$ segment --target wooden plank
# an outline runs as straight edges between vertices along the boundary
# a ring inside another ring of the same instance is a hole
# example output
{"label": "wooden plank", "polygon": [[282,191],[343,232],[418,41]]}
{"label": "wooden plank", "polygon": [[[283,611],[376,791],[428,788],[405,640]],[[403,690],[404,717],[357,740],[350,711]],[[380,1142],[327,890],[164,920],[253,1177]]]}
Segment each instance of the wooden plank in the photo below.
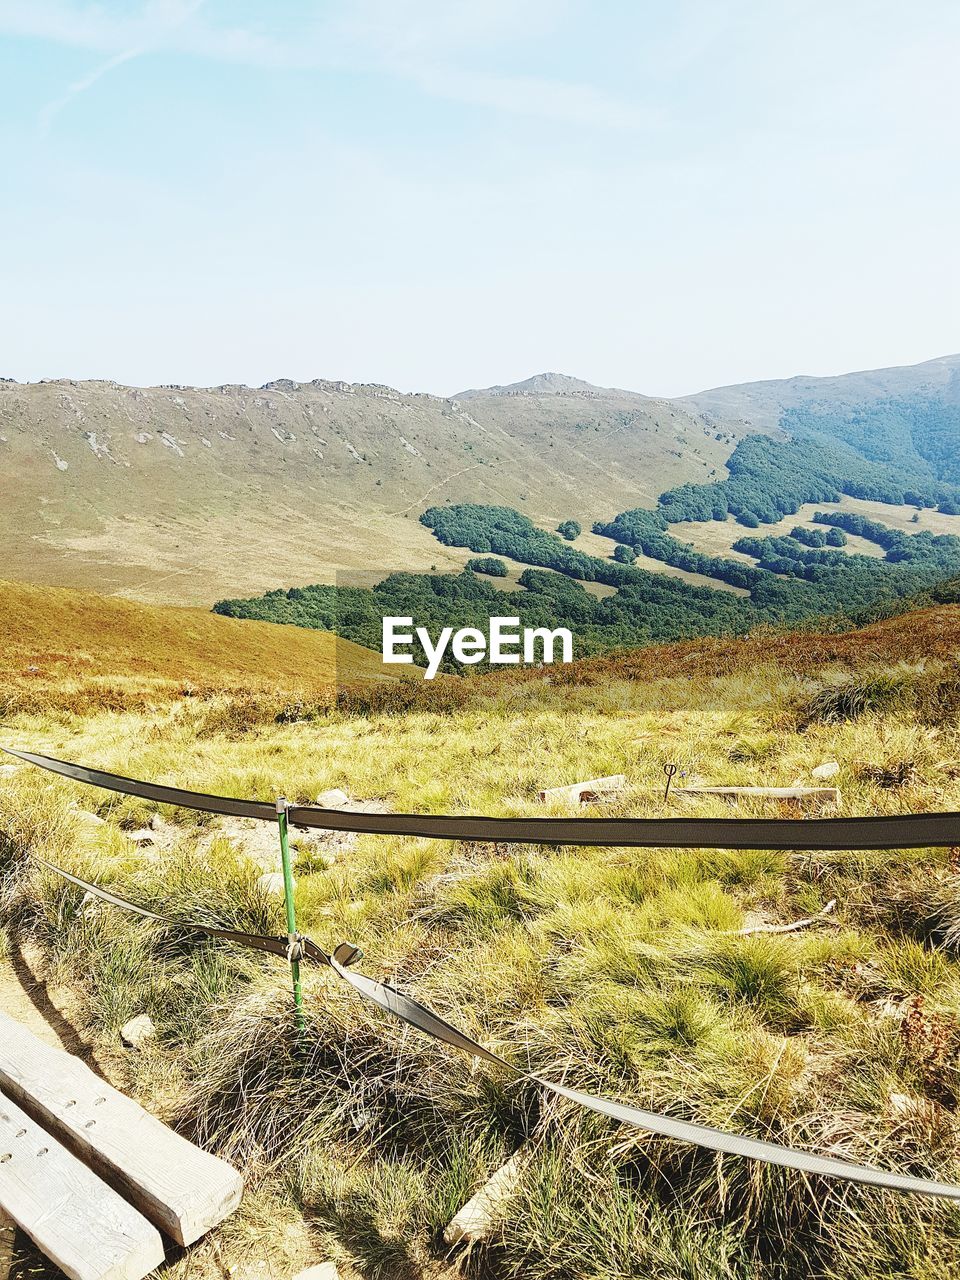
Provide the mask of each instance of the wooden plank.
{"label": "wooden plank", "polygon": [[157,1230],[134,1208],[10,1100],[0,1094],[0,1207],[71,1280],[141,1280],[164,1261],[163,1243]]}
{"label": "wooden plank", "polygon": [[757,797],[784,799],[814,799],[836,802],[839,798],[839,789],[831,787],[809,787],[801,786],[779,787],[745,786],[693,786],[691,787],[674,787],[670,794],[679,795],[715,795],[746,798]]}
{"label": "wooden plank", "polygon": [[569,785],[545,789],[539,792],[539,800],[562,799],[579,802],[597,798],[603,794],[624,789],[626,782],[625,775],[613,775]]}
{"label": "wooden plank", "polygon": [[96,1075],[82,1060],[42,1042],[20,1023],[0,1012],[0,1087],[39,1123],[126,1196],[147,1217],[180,1244],[189,1245],[235,1210],[244,1191],[242,1177],[229,1164],[195,1146]]}

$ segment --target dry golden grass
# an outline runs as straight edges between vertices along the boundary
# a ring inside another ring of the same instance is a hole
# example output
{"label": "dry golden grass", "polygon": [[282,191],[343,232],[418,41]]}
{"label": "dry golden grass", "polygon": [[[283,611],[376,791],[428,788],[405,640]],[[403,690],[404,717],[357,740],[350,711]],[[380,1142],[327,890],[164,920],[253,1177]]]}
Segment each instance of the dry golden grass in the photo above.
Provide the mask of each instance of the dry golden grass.
{"label": "dry golden grass", "polygon": [[230,690],[257,693],[282,690],[288,697],[318,697],[323,690],[329,694],[338,681],[393,678],[376,654],[326,633],[268,623],[233,620],[197,608],[153,606],[72,590],[0,581],[0,699],[7,710],[20,705],[111,706],[118,708],[179,696],[186,687],[198,692]]}
{"label": "dry golden grass", "polygon": [[603,680],[614,674],[632,680],[647,680],[662,676],[717,676],[770,664],[786,672],[804,674],[832,663],[852,670],[872,662],[923,661],[929,659],[951,660],[960,648],[960,606],[943,606],[915,611],[868,626],[844,632],[826,633],[814,630],[782,631],[760,627],[748,638],[702,638],[671,645],[652,646],[622,654],[586,659],[569,667],[556,668],[553,677],[556,681],[578,683]]}
{"label": "dry golden grass", "polygon": [[[162,810],[158,845],[136,845],[129,834],[154,811],[146,802],[80,787],[23,767],[0,779],[0,905],[10,935],[44,949],[51,974],[79,993],[93,1038],[110,1045],[124,1019],[146,1008],[161,1032],[151,1052],[129,1059],[131,1089],[245,1164],[257,1191],[229,1231],[233,1249],[274,1252],[262,1206],[371,1280],[417,1280],[445,1262],[442,1224],[522,1140],[532,1159],[492,1245],[472,1259],[493,1280],[800,1280],[937,1280],[960,1273],[960,1214],[949,1206],[808,1180],[645,1136],[554,1105],[362,1008],[323,971],[306,973],[308,1023],[303,1054],[292,1047],[284,965],[195,940],[182,943],[109,907],[94,908],[35,864],[39,854],[157,908],[259,931],[282,931],[280,899],[262,894],[244,832],[187,811]],[[345,843],[296,834],[298,923],[324,947],[346,939],[364,947],[366,972],[389,977],[522,1066],[656,1110],[902,1170],[960,1179],[960,883],[956,857],[943,850],[802,853],[514,847],[366,836]],[[302,723],[276,724],[273,697],[176,699],[147,714],[136,709],[13,715],[6,737],[90,765],[223,794],[310,800],[330,786],[410,812],[584,813],[580,806],[538,804],[539,787],[623,772],[629,787],[591,813],[723,815],[732,811],[719,797],[663,797],[664,762],[718,784],[788,784],[835,759],[844,814],[960,809],[960,730],[957,717],[960,608],[941,608],[848,634],[703,641],[523,675],[414,684],[320,709]],[[814,916],[833,898],[837,908],[815,927],[777,936],[737,936],[738,929]],[[740,805],[743,816],[785,814],[779,802],[753,799]],[[98,812],[104,824],[85,822],[76,805]],[[926,697],[941,678],[945,697]]]}

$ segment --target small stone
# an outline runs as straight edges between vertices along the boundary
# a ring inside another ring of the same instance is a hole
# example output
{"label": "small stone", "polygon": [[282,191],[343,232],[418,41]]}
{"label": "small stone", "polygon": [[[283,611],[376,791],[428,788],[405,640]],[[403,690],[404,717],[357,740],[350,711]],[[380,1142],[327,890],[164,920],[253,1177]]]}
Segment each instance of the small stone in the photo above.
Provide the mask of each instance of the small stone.
{"label": "small stone", "polygon": [[447,1244],[465,1243],[470,1244],[487,1238],[491,1232],[501,1209],[516,1190],[526,1159],[526,1153],[522,1147],[508,1162],[495,1172],[488,1182],[461,1208],[448,1225],[444,1232],[444,1239]]}
{"label": "small stone", "polygon": [[316,804],[323,808],[338,808],[350,803],[350,798],[347,793],[342,790],[337,788],[333,788],[322,792],[316,797]]}
{"label": "small stone", "polygon": [[75,813],[76,818],[83,824],[89,827],[98,827],[106,825],[106,820],[96,814],[86,810],[78,809]]}
{"label": "small stone", "polygon": [[283,874],[276,872],[263,874],[258,878],[257,883],[258,888],[265,893],[283,895],[285,891]]}
{"label": "small stone", "polygon": [[243,1264],[230,1266],[229,1273],[233,1280],[283,1280],[272,1266],[268,1267],[268,1263],[264,1259]]}
{"label": "small stone", "polygon": [[819,780],[825,780],[836,776],[840,771],[840,766],[838,762],[834,761],[830,761],[822,764],[811,770],[811,776]]}
{"label": "small stone", "polygon": [[156,842],[155,834],[153,830],[145,828],[127,832],[127,838],[137,845],[154,845]]}
{"label": "small stone", "polygon": [[123,1026],[120,1033],[123,1043],[130,1047],[139,1049],[148,1041],[155,1039],[156,1035],[156,1028],[150,1016],[144,1013],[136,1016]]}
{"label": "small stone", "polygon": [[297,1273],[293,1280],[339,1280],[339,1270],[334,1262],[326,1262],[321,1264],[309,1267]]}

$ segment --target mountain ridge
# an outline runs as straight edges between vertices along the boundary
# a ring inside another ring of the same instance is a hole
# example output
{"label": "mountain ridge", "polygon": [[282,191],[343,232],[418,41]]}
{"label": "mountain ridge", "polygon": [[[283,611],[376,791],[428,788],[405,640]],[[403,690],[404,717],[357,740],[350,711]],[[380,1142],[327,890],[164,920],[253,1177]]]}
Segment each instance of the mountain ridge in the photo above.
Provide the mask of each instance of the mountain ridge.
{"label": "mountain ridge", "polygon": [[297,379],[281,376],[260,384],[235,383],[203,384],[166,383],[134,384],[107,378],[81,378],[58,376],[24,381],[0,375],[0,385],[22,388],[45,386],[100,387],[131,391],[169,390],[228,394],[237,392],[322,390],[355,393],[381,394],[387,398],[424,399],[443,403],[486,396],[570,394],[632,396],[646,400],[680,404],[693,403],[728,392],[747,394],[775,388],[793,391],[839,389],[845,386],[871,386],[878,394],[887,393],[887,376],[903,378],[912,388],[940,389],[945,383],[960,386],[960,351],[914,363],[854,370],[838,374],[797,374],[782,378],[755,379],[739,383],[720,384],[679,396],[656,395],[634,389],[600,386],[571,374],[547,370],[516,382],[466,389],[448,396],[423,390],[405,392],[388,384],[327,378]]}

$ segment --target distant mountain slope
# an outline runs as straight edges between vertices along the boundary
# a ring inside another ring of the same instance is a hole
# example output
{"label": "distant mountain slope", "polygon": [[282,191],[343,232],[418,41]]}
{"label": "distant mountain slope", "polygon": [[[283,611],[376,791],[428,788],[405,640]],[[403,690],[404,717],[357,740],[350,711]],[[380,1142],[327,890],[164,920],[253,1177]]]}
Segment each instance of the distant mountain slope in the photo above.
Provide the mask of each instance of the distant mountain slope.
{"label": "distant mountain slope", "polygon": [[381,386],[279,380],[261,388],[129,388],[110,382],[0,383],[0,537],[5,577],[113,591],[135,598],[193,604],[284,585],[331,581],[336,569],[453,569],[462,561],[439,546],[417,519],[425,507],[449,501],[476,500],[515,507],[548,526],[572,517],[587,527],[600,514],[653,502],[662,488],[721,472],[738,435],[704,425],[695,412],[618,391],[595,396],[505,397],[481,395],[467,402],[400,393]]}
{"label": "distant mountain slope", "polygon": [[960,477],[953,455],[954,407],[960,412],[960,355],[916,366],[822,379],[802,378],[724,388],[673,401],[597,386],[554,372],[448,399],[370,384],[279,379],[256,391],[242,386],[129,388],[107,381],[0,382],[0,544],[5,578],[91,588],[139,599],[201,605],[275,588],[333,581],[337,570],[454,570],[464,557],[437,543],[417,519],[427,507],[466,502],[513,508],[548,530],[571,518],[587,529],[622,512],[653,507],[665,491],[724,482],[731,455],[744,439],[758,433],[784,439],[784,430],[846,449],[908,480],[912,489],[950,493]]}
{"label": "distant mountain slope", "polygon": [[936,397],[952,403],[960,402],[960,354],[945,356],[915,365],[857,372],[828,377],[797,376],[788,379],[763,381],[710,389],[681,399],[676,403],[704,413],[724,424],[736,423],[754,430],[768,430],[776,427],[783,411],[789,409],[848,408],[887,398]]}
{"label": "distant mountain slope", "polygon": [[554,372],[546,372],[512,384],[491,386],[485,389],[471,389],[457,394],[456,399],[473,399],[491,396],[585,395],[590,396],[618,395],[631,396],[639,393],[620,391],[596,386],[579,378]]}
{"label": "distant mountain slope", "polygon": [[129,693],[164,692],[170,685],[217,689],[315,691],[345,679],[394,678],[395,670],[382,667],[379,655],[326,633],[264,623],[240,623],[200,609],[152,606],[75,591],[0,581],[0,681],[4,696],[17,706],[17,691],[31,695],[48,687],[116,685]]}

